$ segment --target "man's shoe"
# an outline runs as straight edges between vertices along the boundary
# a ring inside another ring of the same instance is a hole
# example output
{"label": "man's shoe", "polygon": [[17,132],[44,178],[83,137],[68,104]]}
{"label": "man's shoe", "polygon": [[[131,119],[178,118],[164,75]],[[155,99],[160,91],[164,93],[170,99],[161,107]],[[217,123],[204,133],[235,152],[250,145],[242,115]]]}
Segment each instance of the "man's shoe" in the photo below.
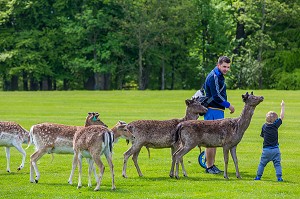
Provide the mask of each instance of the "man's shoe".
{"label": "man's shoe", "polygon": [[280,176],[277,180],[278,182],[282,182],[283,180]]}
{"label": "man's shoe", "polygon": [[261,180],[261,178],[257,176],[253,179],[256,180]]}
{"label": "man's shoe", "polygon": [[208,168],[206,168],[206,173],[215,174],[221,173],[219,172],[221,171],[216,170],[214,164],[212,167]]}
{"label": "man's shoe", "polygon": [[213,166],[214,170],[218,172],[219,173],[224,172],[219,169],[214,165]]}
{"label": "man's shoe", "polygon": [[218,174],[218,172],[213,169],[215,168],[211,167],[206,169],[206,173],[213,174]]}

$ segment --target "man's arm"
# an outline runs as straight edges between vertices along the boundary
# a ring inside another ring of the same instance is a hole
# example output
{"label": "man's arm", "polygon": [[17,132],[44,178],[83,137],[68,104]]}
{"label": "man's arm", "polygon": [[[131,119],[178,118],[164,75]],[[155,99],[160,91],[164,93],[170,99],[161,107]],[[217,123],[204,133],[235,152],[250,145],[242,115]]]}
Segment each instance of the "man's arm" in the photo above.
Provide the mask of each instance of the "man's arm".
{"label": "man's arm", "polygon": [[214,101],[218,103],[226,108],[228,108],[230,110],[230,114],[234,113],[235,111],[235,110],[234,106],[229,103],[222,95],[221,97],[220,86],[218,82],[218,78],[215,74],[213,80],[213,81],[210,82],[212,96],[214,100]]}

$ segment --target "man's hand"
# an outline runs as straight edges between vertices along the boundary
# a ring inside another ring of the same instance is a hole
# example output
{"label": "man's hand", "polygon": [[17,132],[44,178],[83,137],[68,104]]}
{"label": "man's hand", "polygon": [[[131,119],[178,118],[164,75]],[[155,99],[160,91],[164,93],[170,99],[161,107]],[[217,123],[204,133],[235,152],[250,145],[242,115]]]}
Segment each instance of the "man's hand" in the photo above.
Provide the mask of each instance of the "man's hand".
{"label": "man's hand", "polygon": [[235,112],[235,110],[234,106],[230,105],[229,107],[230,113],[231,114]]}

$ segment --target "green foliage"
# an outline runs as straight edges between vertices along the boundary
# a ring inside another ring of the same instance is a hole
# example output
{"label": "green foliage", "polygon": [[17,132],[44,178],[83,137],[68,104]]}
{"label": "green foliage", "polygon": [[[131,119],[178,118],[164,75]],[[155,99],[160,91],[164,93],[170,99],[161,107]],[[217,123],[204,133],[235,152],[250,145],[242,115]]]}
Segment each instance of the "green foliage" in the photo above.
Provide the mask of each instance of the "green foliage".
{"label": "green foliage", "polygon": [[[2,0],[0,4],[0,50],[1,84],[5,91],[23,85],[25,91],[26,84],[30,85],[28,90],[67,89],[94,89],[98,90],[121,89],[125,88],[132,84],[137,85],[139,89],[199,89],[208,73],[215,66],[217,59],[220,55],[227,55],[233,59],[232,73],[228,79],[228,86],[233,89],[252,88],[267,88],[282,89],[281,85],[273,83],[275,76],[274,72],[282,72],[297,73],[295,69],[299,67],[300,24],[300,5],[298,1],[266,0],[262,1],[250,0],[192,0],[175,1],[171,0],[157,1],[138,0],[134,1],[122,0],[113,1],[109,0],[86,1],[44,0],[15,1]],[[49,86],[44,85],[46,81],[50,81]],[[57,87],[62,81],[64,86]],[[34,84],[43,85],[38,88]],[[287,82],[291,78],[285,78]]]}
{"label": "green foliage", "polygon": [[[196,148],[184,156],[184,163],[189,177],[182,177],[181,171],[179,180],[168,177],[171,164],[170,149],[151,149],[151,156],[149,160],[146,148],[142,148],[139,157],[139,164],[145,177],[138,177],[133,161],[129,157],[127,170],[128,178],[122,178],[123,154],[132,144],[127,145],[124,139],[120,139],[114,146],[113,158],[115,173],[116,191],[111,191],[111,177],[107,162],[102,155],[102,160],[106,168],[103,178],[102,185],[99,192],[93,192],[96,179],[92,178],[93,188],[87,188],[87,163],[83,160],[83,185],[82,189],[77,189],[78,174],[76,169],[72,186],[67,183],[70,172],[72,159],[71,155],[54,154],[54,159],[48,154],[44,155],[38,162],[41,177],[37,185],[29,182],[29,157],[34,151],[34,145],[26,150],[27,154],[24,170],[16,171],[21,161],[21,155],[15,148],[11,148],[11,173],[6,172],[6,165],[5,150],[0,150],[0,176],[1,198],[200,198],[298,198],[300,194],[299,188],[299,158],[300,154],[299,145],[299,124],[300,110],[299,103],[300,91],[255,90],[254,94],[264,96],[264,101],[256,108],[249,127],[237,148],[237,153],[242,179],[236,179],[233,161],[229,157],[229,180],[225,180],[222,175],[216,175],[206,174],[197,161],[200,149]],[[74,91],[62,92],[58,91],[30,92],[0,92],[0,109],[1,121],[16,121],[28,130],[34,123],[49,122],[71,125],[83,125],[87,112],[96,111],[100,112],[100,117],[109,127],[113,127],[119,119],[128,123],[134,120],[145,119],[154,119],[163,120],[183,117],[185,112],[185,105],[184,100],[190,98],[196,90],[187,90],[185,91]],[[265,114],[271,110],[280,113],[280,103],[282,99],[286,102],[286,113],[282,125],[279,130],[279,140],[282,159],[283,176],[284,182],[277,182],[272,162],[268,164],[261,181],[253,181],[255,176],[261,153],[263,139],[260,136],[261,127],[265,120]],[[246,90],[228,90],[229,101],[236,107],[236,112],[231,115],[228,110],[224,111],[226,118],[239,116],[244,105],[241,98]],[[223,159],[222,148],[217,148],[216,165],[223,170]]]}
{"label": "green foliage", "polygon": [[299,90],[300,88],[300,69],[297,69],[293,72],[295,73],[280,72],[276,74],[274,79],[278,81],[274,82],[274,86],[279,89],[286,90]]}

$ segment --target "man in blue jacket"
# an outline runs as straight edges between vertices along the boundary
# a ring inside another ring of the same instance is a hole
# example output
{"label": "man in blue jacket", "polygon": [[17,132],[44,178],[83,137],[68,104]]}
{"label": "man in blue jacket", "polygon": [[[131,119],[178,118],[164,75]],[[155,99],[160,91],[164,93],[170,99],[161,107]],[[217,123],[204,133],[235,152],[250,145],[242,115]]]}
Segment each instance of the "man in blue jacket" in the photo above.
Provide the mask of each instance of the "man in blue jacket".
{"label": "man in blue jacket", "polygon": [[[217,66],[209,73],[205,81],[204,88],[207,96],[213,99],[209,104],[207,113],[204,116],[204,120],[209,120],[224,119],[224,112],[225,108],[229,109],[231,114],[235,111],[234,106],[230,104],[227,100],[226,87],[224,75],[229,71],[230,67],[230,59],[226,56],[221,56],[218,60]],[[217,174],[223,172],[214,165],[216,152],[216,148],[207,148],[205,153],[206,157],[206,173]]]}

